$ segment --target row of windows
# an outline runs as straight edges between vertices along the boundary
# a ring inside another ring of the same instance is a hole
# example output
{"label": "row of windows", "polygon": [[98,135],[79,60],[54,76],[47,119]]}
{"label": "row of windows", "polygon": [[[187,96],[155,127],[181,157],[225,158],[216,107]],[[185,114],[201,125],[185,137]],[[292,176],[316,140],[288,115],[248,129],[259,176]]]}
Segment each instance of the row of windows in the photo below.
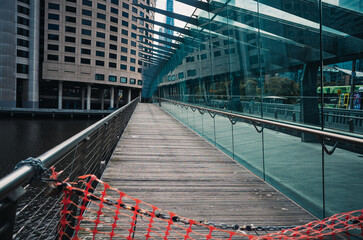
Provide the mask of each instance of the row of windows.
{"label": "row of windows", "polygon": [[[105,79],[105,75],[103,74],[95,74],[95,80],[102,81],[106,80]],[[117,76],[111,75],[108,76],[108,81],[112,82],[116,82],[117,80]],[[120,77],[120,82],[123,83],[127,83],[128,81],[129,80],[125,77]],[[130,78],[130,84],[136,84],[136,79],[132,78]],[[142,80],[138,80],[137,83],[138,85],[142,85],[143,83],[143,81]]]}
{"label": "row of windows", "polygon": [[[59,31],[59,25],[57,24],[48,23],[48,29],[50,30]],[[65,32],[74,33],[76,33],[76,27],[66,26],[65,27]],[[127,36],[129,35],[129,31],[124,29],[121,29],[121,34],[125,36]],[[97,31],[96,36],[101,38],[105,38],[105,33],[98,32]],[[110,40],[115,41],[117,41],[118,36],[112,35],[110,33]],[[110,30],[115,32],[119,31],[117,27],[110,26]],[[131,38],[137,39],[137,34],[132,32],[131,33]],[[143,36],[139,36],[139,40],[141,41],[145,40]],[[103,28],[104,26],[101,22],[98,26],[99,28]],[[85,32],[87,32],[82,29],[82,35],[84,31]],[[86,35],[91,35],[89,34],[83,34]]]}
{"label": "row of windows", "polygon": [[[196,70],[194,69],[192,70],[187,70],[187,76],[189,77],[196,76]],[[177,80],[174,78],[176,78],[175,74],[173,75],[169,75],[168,77],[168,81],[172,81]],[[179,74],[178,72],[178,79],[184,79],[184,72],[180,72]]]}
{"label": "row of windows", "polygon": [[[47,57],[48,60],[53,61],[58,61],[60,56],[52,54],[48,54]],[[75,57],[69,56],[64,56],[64,62],[68,62],[75,63]],[[86,58],[81,58],[81,64],[86,64],[90,65],[91,64],[91,60]],[[105,62],[101,60],[95,60],[95,65],[98,66],[104,66],[105,64]],[[116,68],[117,64],[113,62],[109,62],[109,68]],[[123,64],[120,64],[120,69],[123,70],[127,70],[127,65]],[[132,72],[136,72],[136,67],[132,66],[129,66],[129,70]],[[142,73],[142,68],[137,68],[137,72]]]}

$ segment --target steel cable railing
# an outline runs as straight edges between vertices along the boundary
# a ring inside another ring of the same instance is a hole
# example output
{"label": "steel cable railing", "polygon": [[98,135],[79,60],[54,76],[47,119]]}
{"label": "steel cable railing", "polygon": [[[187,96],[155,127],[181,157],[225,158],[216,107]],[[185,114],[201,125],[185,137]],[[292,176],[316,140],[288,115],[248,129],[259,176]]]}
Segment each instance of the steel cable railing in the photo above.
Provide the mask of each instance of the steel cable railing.
{"label": "steel cable railing", "polygon": [[[45,196],[44,192],[52,193],[52,189],[32,180],[40,176],[38,171],[40,166],[29,165],[25,164],[0,180],[0,239],[52,239],[56,230],[59,217],[56,208],[61,199],[49,196]],[[112,153],[130,118],[139,100],[135,99],[134,101],[114,112],[35,159],[31,159],[30,162],[39,164],[46,168],[54,165],[58,171],[63,170],[64,178],[69,178],[70,181],[74,181],[78,176],[86,174],[93,174],[100,175]],[[21,186],[27,185],[27,191]],[[44,233],[49,229],[51,229],[51,233]],[[20,210],[16,213],[18,206]]]}

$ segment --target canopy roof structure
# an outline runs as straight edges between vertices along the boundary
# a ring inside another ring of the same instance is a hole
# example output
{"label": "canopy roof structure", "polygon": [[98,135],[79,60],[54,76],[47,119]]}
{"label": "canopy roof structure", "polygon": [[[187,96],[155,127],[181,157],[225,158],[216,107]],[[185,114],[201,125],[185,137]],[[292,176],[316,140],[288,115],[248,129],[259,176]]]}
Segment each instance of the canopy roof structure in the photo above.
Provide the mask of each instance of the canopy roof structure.
{"label": "canopy roof structure", "polygon": [[[258,74],[263,66],[264,73],[270,70],[277,71],[281,68],[292,68],[306,64],[317,63],[324,60],[324,64],[329,64],[361,58],[363,47],[363,15],[359,8],[359,4],[353,4],[348,1],[339,1],[324,0],[320,3],[316,0],[292,0],[270,1],[264,0],[260,1],[250,0],[243,1],[231,0],[212,0],[208,2],[195,0],[175,0],[199,9],[197,15],[187,16],[159,9],[141,4],[137,4],[145,9],[186,22],[185,29],[145,18],[138,19],[178,32],[179,36],[170,35],[145,28],[141,29],[152,34],[161,36],[169,41],[162,40],[155,37],[147,37],[148,40],[160,43],[158,45],[147,42],[140,42],[140,46],[146,51],[146,65],[143,76],[144,80],[143,97],[150,97],[161,80],[158,76],[166,64],[180,65],[183,57],[194,51],[198,51],[206,45],[212,45],[213,39],[218,38],[238,45],[239,49],[248,48],[250,52],[259,51],[259,64],[250,67],[249,74]],[[260,60],[263,55],[264,61]],[[174,67],[168,66],[169,70]]]}

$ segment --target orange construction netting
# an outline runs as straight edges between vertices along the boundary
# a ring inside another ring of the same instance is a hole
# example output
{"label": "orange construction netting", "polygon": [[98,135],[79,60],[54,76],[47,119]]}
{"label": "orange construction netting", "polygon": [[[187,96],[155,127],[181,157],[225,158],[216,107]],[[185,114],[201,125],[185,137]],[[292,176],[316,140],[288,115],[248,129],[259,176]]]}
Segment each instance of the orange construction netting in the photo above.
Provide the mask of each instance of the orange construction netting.
{"label": "orange construction netting", "polygon": [[[83,239],[164,239],[185,239],[226,239],[322,239],[335,239],[338,235],[348,239],[353,236],[363,238],[363,210],[359,210],[335,215],[320,221],[316,221],[303,225],[264,235],[248,234],[245,227],[241,227],[237,225],[227,226],[220,228],[179,216],[175,213],[163,210],[157,207],[132,197],[100,180],[94,175],[81,176],[76,183],[57,183],[58,186],[62,186],[63,194],[61,218],[58,228],[58,239],[70,239],[74,240]],[[58,174],[53,171],[52,178],[56,180]]]}

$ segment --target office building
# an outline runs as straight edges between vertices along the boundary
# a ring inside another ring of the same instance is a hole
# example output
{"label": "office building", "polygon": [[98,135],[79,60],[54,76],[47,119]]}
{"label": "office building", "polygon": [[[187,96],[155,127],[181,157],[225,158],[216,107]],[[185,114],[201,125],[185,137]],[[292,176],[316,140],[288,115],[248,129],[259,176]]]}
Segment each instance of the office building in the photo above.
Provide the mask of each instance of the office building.
{"label": "office building", "polygon": [[124,0],[97,1],[85,0],[30,0],[7,1],[1,0],[3,6],[0,25],[4,37],[1,41],[0,50],[1,55],[0,66],[2,70],[0,96],[0,107],[32,107],[68,109],[104,109],[117,107],[139,96],[143,85],[142,76],[143,62],[139,56],[138,41],[148,41],[142,37],[147,33],[138,27],[150,28],[154,26],[139,19],[137,17],[154,18],[153,13],[134,5],[140,3],[151,6],[155,6],[155,1],[151,0],[130,1]]}

